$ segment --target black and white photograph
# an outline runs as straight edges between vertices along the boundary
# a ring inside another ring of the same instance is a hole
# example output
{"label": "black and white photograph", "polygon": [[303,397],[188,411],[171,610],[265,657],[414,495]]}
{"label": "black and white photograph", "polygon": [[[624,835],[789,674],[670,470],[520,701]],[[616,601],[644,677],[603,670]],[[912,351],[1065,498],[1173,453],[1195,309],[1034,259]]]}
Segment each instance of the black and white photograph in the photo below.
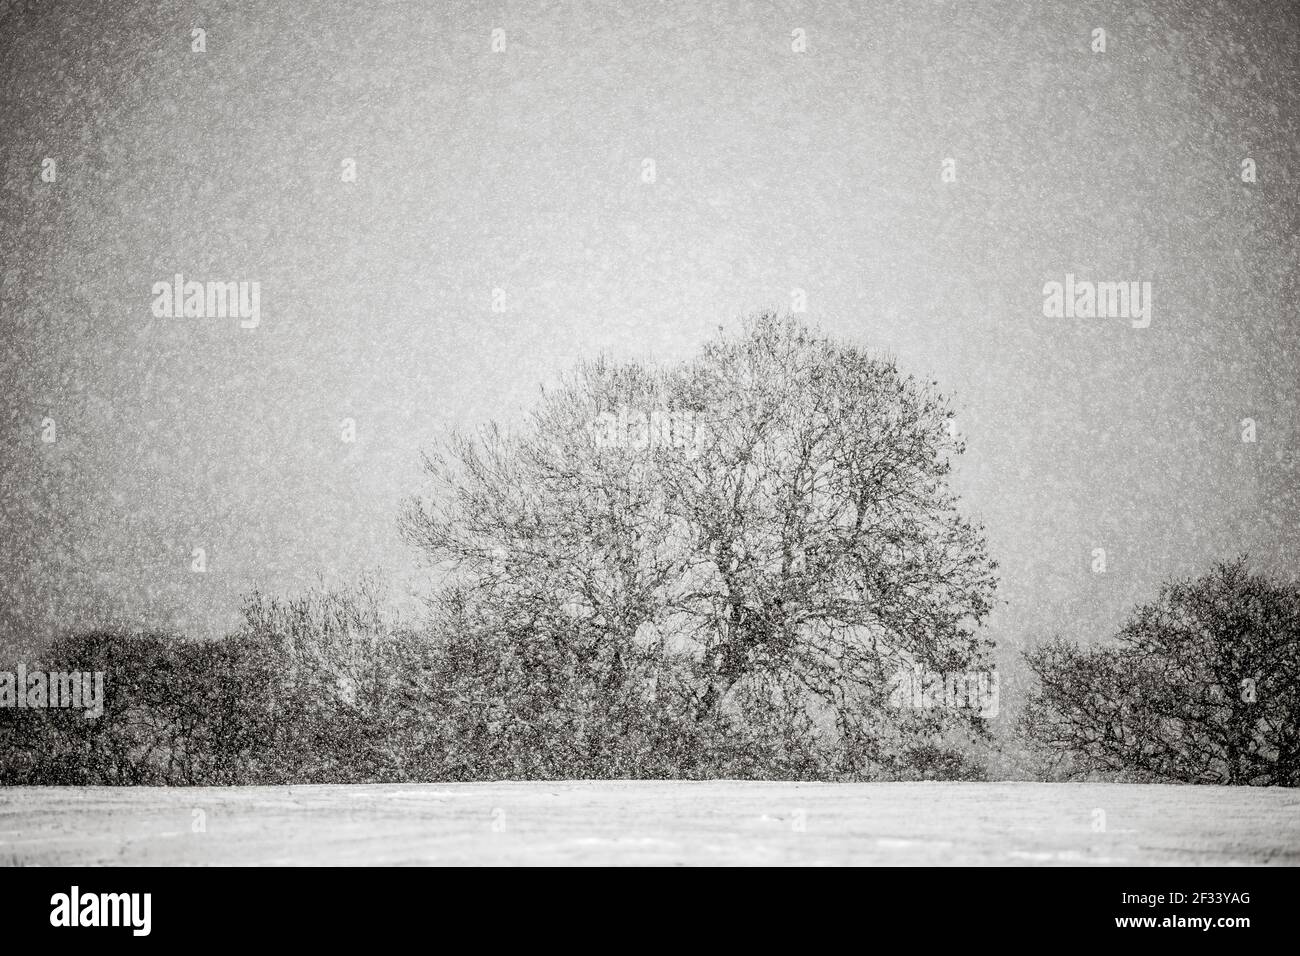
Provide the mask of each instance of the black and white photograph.
{"label": "black and white photograph", "polygon": [[36,925],[142,938],[177,914],[124,881],[184,884],[198,868],[366,868],[343,886],[398,867],[707,867],[1000,868],[1029,883],[1150,870],[1077,909],[1111,936],[1251,942],[1265,920],[1241,875],[1300,862],[1300,2],[1263,0],[0,0],[0,865],[58,886],[20,916]]}

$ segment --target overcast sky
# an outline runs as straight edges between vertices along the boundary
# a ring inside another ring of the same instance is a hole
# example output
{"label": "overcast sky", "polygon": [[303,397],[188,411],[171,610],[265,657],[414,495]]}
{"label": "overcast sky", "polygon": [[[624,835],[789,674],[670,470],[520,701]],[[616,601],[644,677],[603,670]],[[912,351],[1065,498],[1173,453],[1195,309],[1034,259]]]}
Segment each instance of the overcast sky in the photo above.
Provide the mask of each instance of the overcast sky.
{"label": "overcast sky", "polygon": [[[420,489],[418,451],[446,429],[517,421],[546,380],[598,352],[667,362],[690,355],[719,324],[806,291],[808,318],[836,336],[875,348],[954,394],[969,451],[955,478],[971,514],[983,520],[1004,576],[992,633],[1009,649],[1058,632],[1090,640],[1108,633],[1163,580],[1245,550],[1273,574],[1296,577],[1300,399],[1297,169],[1300,116],[1300,5],[1282,2],[746,2],[481,4],[0,0],[0,321],[0,635],[9,649],[96,621],[124,621],[212,636],[234,624],[240,593],[257,582],[279,592],[376,566],[418,592],[417,561],[394,530],[399,499]],[[260,282],[260,325],[248,330],[235,318],[156,318],[151,288],[180,272],[188,279]],[[1043,285],[1066,278],[1152,283],[1152,320],[1045,318]],[[356,444],[341,441],[342,419],[356,420]],[[1107,572],[1093,573],[1093,548],[1106,549]],[[1242,419],[1256,420],[1256,442],[1242,442]],[[202,547],[209,570],[191,571],[193,549]]]}

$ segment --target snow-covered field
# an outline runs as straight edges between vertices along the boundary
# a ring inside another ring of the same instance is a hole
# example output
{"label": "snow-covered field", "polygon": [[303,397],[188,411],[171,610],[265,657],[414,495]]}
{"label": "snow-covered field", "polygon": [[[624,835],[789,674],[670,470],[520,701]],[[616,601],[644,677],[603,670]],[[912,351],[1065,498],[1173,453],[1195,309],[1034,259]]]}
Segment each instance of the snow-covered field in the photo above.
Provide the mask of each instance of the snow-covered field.
{"label": "snow-covered field", "polygon": [[16,788],[0,791],[0,864],[86,865],[91,864],[1035,864],[1166,865],[1300,864],[1300,790],[1093,784],[975,783],[815,784],[720,782],[529,782],[525,783],[268,787],[217,789]]}

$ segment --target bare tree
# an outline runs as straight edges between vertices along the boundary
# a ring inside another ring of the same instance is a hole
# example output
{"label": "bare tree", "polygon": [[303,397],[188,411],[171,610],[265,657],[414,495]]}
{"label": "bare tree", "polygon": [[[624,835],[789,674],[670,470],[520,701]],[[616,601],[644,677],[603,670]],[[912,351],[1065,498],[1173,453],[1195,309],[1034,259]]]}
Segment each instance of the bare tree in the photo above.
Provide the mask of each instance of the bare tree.
{"label": "bare tree", "polygon": [[987,556],[982,531],[962,518],[946,485],[951,456],[963,450],[947,425],[952,414],[942,396],[885,361],[816,333],[793,318],[767,314],[747,321],[737,335],[719,334],[690,362],[667,368],[593,361],[545,395],[524,429],[511,435],[494,426],[425,456],[431,493],[407,504],[405,533],[445,569],[447,591],[583,643],[614,684],[633,672],[654,683],[655,661],[687,664],[686,705],[698,721],[753,700],[813,718],[852,764],[889,764],[908,740],[956,726],[979,728],[974,711],[901,711],[888,703],[893,679],[902,667],[956,672],[985,666],[987,648],[977,629],[991,606],[996,566]]}
{"label": "bare tree", "polygon": [[1166,584],[1154,602],[1136,609],[1113,644],[1089,649],[1058,639],[1026,653],[1026,659],[1041,685],[1028,701],[1020,723],[1025,734],[1064,774],[1076,775],[1099,771],[1120,772],[1144,779],[1213,783],[1297,786],[1300,782],[1300,589],[1293,584],[1277,584],[1247,570],[1245,558],[1218,564],[1203,578]]}

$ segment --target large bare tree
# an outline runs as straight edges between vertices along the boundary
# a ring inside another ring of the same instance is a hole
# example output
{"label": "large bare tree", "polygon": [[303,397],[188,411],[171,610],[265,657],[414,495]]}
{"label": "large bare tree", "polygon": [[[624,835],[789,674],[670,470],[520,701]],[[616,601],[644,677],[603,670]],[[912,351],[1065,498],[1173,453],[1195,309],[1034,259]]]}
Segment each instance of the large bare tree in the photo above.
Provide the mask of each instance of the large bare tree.
{"label": "large bare tree", "polygon": [[719,333],[692,361],[664,368],[596,361],[582,366],[560,387],[547,391],[525,427],[508,432],[493,426],[426,455],[430,491],[405,509],[404,530],[444,570],[443,592],[509,620],[584,644],[610,680],[661,680],[657,662],[686,662],[686,704],[697,720],[754,700],[805,716],[834,740],[850,763],[889,764],[902,740],[980,724],[974,709],[900,711],[889,702],[897,673],[914,665],[942,673],[987,667],[987,648],[977,629],[991,607],[996,567],[987,554],[981,530],[962,517],[946,484],[951,458],[963,449],[949,427],[951,411],[933,385],[902,374],[894,363],[821,335],[791,317],[767,314],[748,319],[736,334]]}

